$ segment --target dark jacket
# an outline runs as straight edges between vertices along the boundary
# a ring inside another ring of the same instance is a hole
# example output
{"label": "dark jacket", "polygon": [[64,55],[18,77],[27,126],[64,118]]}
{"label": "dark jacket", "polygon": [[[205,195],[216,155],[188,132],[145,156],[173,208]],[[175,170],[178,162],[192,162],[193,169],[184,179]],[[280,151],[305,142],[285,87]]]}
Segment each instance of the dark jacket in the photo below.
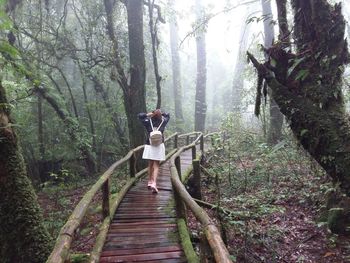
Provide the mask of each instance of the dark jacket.
{"label": "dark jacket", "polygon": [[[150,120],[146,113],[139,113],[138,116],[139,119],[142,123],[146,129],[147,133],[147,138],[145,144],[151,145],[150,144],[149,140],[150,132],[152,132],[152,128]],[[170,114],[168,113],[162,113],[163,118],[164,120],[162,124],[159,128],[158,130],[162,132],[163,135],[166,126],[170,118]],[[155,119],[157,118],[152,118],[153,127],[158,127],[162,121],[163,120]],[[164,141],[164,134],[163,136],[163,143]]]}

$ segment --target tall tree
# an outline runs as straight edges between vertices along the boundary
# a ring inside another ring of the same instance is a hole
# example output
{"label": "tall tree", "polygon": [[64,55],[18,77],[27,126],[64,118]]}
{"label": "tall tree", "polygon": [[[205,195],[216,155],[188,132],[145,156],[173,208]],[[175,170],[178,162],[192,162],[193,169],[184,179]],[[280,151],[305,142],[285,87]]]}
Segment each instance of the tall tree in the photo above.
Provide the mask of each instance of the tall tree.
{"label": "tall tree", "polygon": [[[347,43],[344,38],[345,28],[345,23],[340,4],[331,5],[325,0],[306,1],[302,0],[291,0],[294,13],[294,41],[296,45],[296,54],[287,49],[278,43],[266,51],[272,59],[261,65],[252,55],[248,53],[250,59],[258,71],[259,80],[264,79],[272,90],[272,96],[280,108],[282,113],[289,119],[290,126],[294,134],[303,146],[324,169],[334,182],[339,185],[346,197],[336,200],[335,205],[340,209],[330,210],[329,217],[331,230],[339,232],[344,231],[346,227],[331,222],[349,221],[349,207],[345,204],[349,203],[350,191],[350,125],[348,116],[345,111],[342,89],[342,76],[344,65],[348,63],[350,58],[347,47]],[[289,75],[284,84],[277,78],[280,69],[287,70]],[[279,0],[285,9],[285,0]]]}
{"label": "tall tree", "polygon": [[123,67],[117,38],[114,32],[113,11],[115,1],[110,0],[104,0],[105,10],[107,14],[107,25],[108,33],[113,45],[114,58],[113,62],[116,69],[118,82],[123,91],[124,97],[124,105],[128,121],[130,147],[135,147],[144,143],[145,136],[141,124],[136,117],[138,112],[146,112],[145,91],[145,60],[143,34],[143,0],[129,0],[125,2],[127,12],[129,44],[129,60],[130,84],[129,84]]}
{"label": "tall tree", "polygon": [[244,84],[244,78],[242,78],[246,64],[246,59],[244,59],[245,53],[248,47],[249,33],[252,23],[246,23],[250,15],[251,15],[252,9],[250,5],[245,8],[244,22],[242,19],[242,24],[240,28],[239,40],[240,40],[236,61],[236,63],[233,74],[232,92],[231,96],[227,96],[232,99],[228,104],[227,110],[232,111],[238,113],[241,111],[242,97],[242,92]]}
{"label": "tall tree", "polygon": [[174,103],[175,115],[176,127],[177,131],[182,132],[184,129],[183,125],[184,125],[183,111],[182,106],[182,97],[181,74],[181,64],[179,52],[179,41],[177,20],[176,13],[173,0],[169,0],[168,5],[170,8],[170,17],[169,21],[170,33],[170,42],[172,62],[172,73],[173,87]]}
{"label": "tall tree", "polygon": [[160,13],[160,7],[158,6],[157,5],[158,15],[155,20],[154,14],[154,10],[156,6],[154,2],[156,1],[154,0],[148,0],[147,5],[148,5],[149,17],[149,24],[151,39],[152,47],[152,51],[153,65],[155,77],[156,85],[157,97],[157,101],[156,108],[159,109],[161,108],[161,82],[162,78],[159,73],[159,69],[158,62],[157,52],[159,44],[158,34],[157,29],[158,21],[165,23],[165,22]]}
{"label": "tall tree", "polygon": [[13,122],[10,117],[10,107],[7,101],[4,87],[0,81],[0,182],[0,242],[1,246],[0,253],[1,262],[8,263],[16,262],[20,263],[31,262],[36,262],[40,263],[45,261],[49,254],[51,245],[51,239],[43,223],[42,213],[39,206],[35,192],[27,175],[25,165],[18,143],[18,138],[13,128]]}
{"label": "tall tree", "polygon": [[[195,131],[200,131],[204,132],[205,128],[206,113],[207,109],[206,98],[206,82],[207,78],[206,57],[206,52],[205,29],[203,25],[196,34],[197,65],[196,89],[195,100],[195,128],[194,126]],[[201,24],[204,19],[205,12],[201,0],[196,0],[195,5],[197,23]]]}
{"label": "tall tree", "polygon": [[[268,135],[267,142],[270,144],[276,144],[280,140],[282,135],[283,115],[280,111],[278,106],[271,96],[269,96],[269,108],[270,116]],[[264,18],[264,44],[265,48],[269,48],[272,46],[274,39],[274,34],[275,36],[274,29],[273,16],[271,6],[271,0],[261,0],[262,10],[262,14]]]}
{"label": "tall tree", "polygon": [[[10,106],[7,100],[4,86],[2,84],[2,79],[0,79],[0,245],[1,243],[0,254],[1,262],[8,263],[16,262],[20,263],[29,262],[44,262],[49,254],[51,243],[51,239],[43,224],[43,217],[37,199],[35,192],[27,175],[24,161],[18,143],[18,138],[14,129],[14,123],[10,116]],[[14,10],[18,2],[10,1],[7,7],[8,12]],[[4,48],[7,44],[1,43],[2,47],[2,58],[7,56],[6,52],[10,47]],[[4,16],[1,21],[4,21]],[[3,6],[0,6],[2,10]]]}
{"label": "tall tree", "polygon": [[128,0],[126,5],[127,9],[128,23],[129,49],[130,69],[130,84],[127,90],[128,92],[124,98],[125,102],[125,108],[128,119],[129,133],[130,143],[133,148],[144,143],[144,136],[139,135],[144,134],[140,123],[136,117],[139,112],[146,112],[145,91],[145,58],[144,51],[143,28],[143,0]]}

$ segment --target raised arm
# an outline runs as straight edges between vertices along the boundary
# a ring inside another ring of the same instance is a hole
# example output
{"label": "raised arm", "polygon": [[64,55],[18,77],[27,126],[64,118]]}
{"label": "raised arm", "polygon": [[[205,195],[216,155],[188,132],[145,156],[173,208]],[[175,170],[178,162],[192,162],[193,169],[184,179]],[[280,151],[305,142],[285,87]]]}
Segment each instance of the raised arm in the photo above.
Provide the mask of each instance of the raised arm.
{"label": "raised arm", "polygon": [[147,113],[140,113],[137,115],[139,119],[139,120],[143,121],[144,120],[148,117],[152,117],[153,113],[151,112]]}
{"label": "raised arm", "polygon": [[170,119],[170,114],[168,113],[163,112],[162,115],[164,119],[164,122],[167,123],[168,123],[168,122]]}

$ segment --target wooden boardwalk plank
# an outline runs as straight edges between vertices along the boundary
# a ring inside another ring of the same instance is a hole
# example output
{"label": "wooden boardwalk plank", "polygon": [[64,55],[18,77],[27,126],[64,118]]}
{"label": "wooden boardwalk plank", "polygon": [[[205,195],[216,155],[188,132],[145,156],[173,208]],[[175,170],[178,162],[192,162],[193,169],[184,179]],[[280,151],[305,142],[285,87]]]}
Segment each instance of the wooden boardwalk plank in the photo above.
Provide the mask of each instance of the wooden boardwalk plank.
{"label": "wooden boardwalk plank", "polygon": [[128,255],[144,253],[154,253],[165,252],[180,251],[182,250],[181,246],[177,245],[173,245],[175,246],[167,246],[161,247],[147,248],[125,249],[121,249],[113,251],[104,251],[102,254],[102,256],[109,256]]}
{"label": "wooden boardwalk plank", "polygon": [[150,260],[154,260],[175,259],[181,259],[184,255],[183,251],[176,251],[174,252],[153,253],[138,254],[130,255],[111,256],[109,257],[101,257],[100,262],[136,262]]}
{"label": "wooden boardwalk plank", "polygon": [[[147,178],[144,178],[138,182],[128,191],[118,208],[113,218],[103,249],[99,262],[146,262],[150,263],[155,262],[163,262],[174,263],[187,262],[181,246],[176,223],[176,213],[172,187],[170,179],[170,173],[169,164],[165,163],[160,168],[157,184],[159,190],[159,194],[153,194],[147,187]],[[182,169],[186,169],[191,163],[191,151],[187,151],[181,158],[183,165]]]}

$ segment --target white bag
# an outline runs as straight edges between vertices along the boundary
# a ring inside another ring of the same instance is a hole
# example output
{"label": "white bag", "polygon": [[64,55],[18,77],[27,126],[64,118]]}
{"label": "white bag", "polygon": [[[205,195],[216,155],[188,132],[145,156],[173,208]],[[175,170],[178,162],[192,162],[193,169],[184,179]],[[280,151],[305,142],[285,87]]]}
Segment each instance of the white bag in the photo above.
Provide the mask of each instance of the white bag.
{"label": "white bag", "polygon": [[155,129],[153,126],[152,119],[150,119],[151,125],[153,131],[150,134],[150,145],[155,146],[157,146],[161,144],[163,140],[162,132],[160,131],[159,130],[164,120],[162,117],[162,121],[159,126]]}

